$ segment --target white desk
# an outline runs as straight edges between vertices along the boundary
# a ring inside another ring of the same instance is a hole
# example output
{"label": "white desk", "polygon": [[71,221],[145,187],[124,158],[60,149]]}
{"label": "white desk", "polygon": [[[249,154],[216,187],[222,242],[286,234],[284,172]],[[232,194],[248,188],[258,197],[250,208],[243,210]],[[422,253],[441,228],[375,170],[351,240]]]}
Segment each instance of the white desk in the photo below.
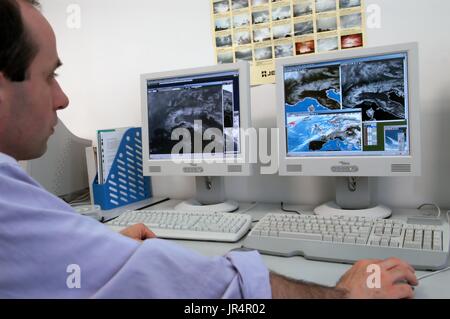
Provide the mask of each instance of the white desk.
{"label": "white desk", "polygon": [[[352,266],[347,264],[312,261],[299,256],[286,258],[266,255],[262,255],[263,260],[268,268],[278,273],[294,278],[330,286],[334,286],[338,279]],[[416,298],[450,298],[450,271],[448,271],[437,275],[423,279],[416,289]],[[241,247],[241,242],[233,243],[224,243],[193,241],[175,240],[173,241],[208,256],[223,255],[235,248]],[[252,204],[241,204],[239,212],[245,212],[253,217],[254,220],[258,220],[268,212],[282,212],[280,205],[260,204],[246,211]],[[151,209],[171,209],[179,201],[171,200],[152,207]],[[411,211],[405,210],[395,210],[393,216],[401,216],[407,214],[411,214]],[[296,209],[305,212],[309,211],[307,207],[294,207],[289,206],[288,209]],[[419,276],[428,272],[418,271],[417,274]]]}

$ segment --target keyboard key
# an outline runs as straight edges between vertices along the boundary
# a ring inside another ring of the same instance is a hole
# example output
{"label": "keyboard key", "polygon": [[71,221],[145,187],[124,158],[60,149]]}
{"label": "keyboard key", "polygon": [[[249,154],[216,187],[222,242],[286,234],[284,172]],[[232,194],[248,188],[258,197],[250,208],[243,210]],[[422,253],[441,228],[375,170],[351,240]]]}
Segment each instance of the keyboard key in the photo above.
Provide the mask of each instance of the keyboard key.
{"label": "keyboard key", "polygon": [[400,245],[401,244],[397,241],[391,240],[390,244],[388,245],[391,247],[398,248]]}
{"label": "keyboard key", "polygon": [[342,243],[344,238],[343,236],[333,236],[333,242],[338,242]]}
{"label": "keyboard key", "polygon": [[409,241],[405,241],[404,245],[403,246],[404,248],[421,249],[422,247],[421,248],[421,243],[417,242]]}
{"label": "keyboard key", "polygon": [[280,232],[278,237],[293,238],[299,239],[314,240],[322,240],[322,236],[321,234],[305,233],[286,232],[285,232]]}
{"label": "keyboard key", "polygon": [[252,235],[256,236],[260,236],[261,235],[261,231],[256,229],[257,230],[253,230],[252,233]]}
{"label": "keyboard key", "polygon": [[357,244],[364,244],[364,246],[367,242],[367,238],[362,237],[358,237],[356,241]]}
{"label": "keyboard key", "polygon": [[350,236],[344,238],[344,243],[346,243],[355,244],[356,242],[356,237]]}
{"label": "keyboard key", "polygon": [[384,247],[388,247],[389,245],[390,238],[382,238],[382,240],[380,242],[380,246]]}

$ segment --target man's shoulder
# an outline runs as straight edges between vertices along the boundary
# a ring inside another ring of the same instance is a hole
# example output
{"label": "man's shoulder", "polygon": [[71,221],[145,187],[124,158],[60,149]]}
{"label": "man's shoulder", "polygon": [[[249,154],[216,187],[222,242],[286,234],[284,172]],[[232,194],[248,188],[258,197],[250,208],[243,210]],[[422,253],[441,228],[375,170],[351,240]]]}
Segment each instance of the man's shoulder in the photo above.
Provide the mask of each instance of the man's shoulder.
{"label": "man's shoulder", "polygon": [[7,206],[14,205],[18,203],[28,204],[32,206],[37,205],[45,206],[46,205],[53,205],[62,206],[61,200],[43,188],[40,184],[27,174],[25,170],[16,162],[8,160],[0,160],[0,197],[2,204]]}
{"label": "man's shoulder", "polygon": [[[17,161],[13,161],[0,157],[0,176],[2,176],[2,182],[6,183],[7,182],[13,182],[17,180],[24,181],[28,183],[35,184],[34,180],[30,177],[20,165]],[[4,154],[0,154],[0,156]]]}

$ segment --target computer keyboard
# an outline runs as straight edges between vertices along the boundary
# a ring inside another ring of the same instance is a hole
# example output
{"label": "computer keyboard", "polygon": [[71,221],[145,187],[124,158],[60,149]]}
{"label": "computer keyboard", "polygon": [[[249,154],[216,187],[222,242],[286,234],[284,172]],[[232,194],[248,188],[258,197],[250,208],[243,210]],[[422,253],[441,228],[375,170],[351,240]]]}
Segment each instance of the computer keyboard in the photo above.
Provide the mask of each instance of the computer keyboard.
{"label": "computer keyboard", "polygon": [[441,269],[447,265],[449,252],[449,224],[445,223],[433,225],[411,223],[401,220],[367,219],[360,217],[323,217],[312,215],[299,215],[272,213],[262,218],[253,228],[244,241],[244,247],[258,250],[262,253],[284,256],[301,255],[308,259],[349,263],[362,259],[383,259],[391,257],[397,257],[406,261],[417,269],[430,270]]}
{"label": "computer keyboard", "polygon": [[166,211],[140,210],[138,211],[128,211],[119,216],[118,218],[107,223],[113,230],[119,230],[134,224],[143,223],[153,231],[159,238],[176,239],[198,240],[207,241],[234,242],[239,240],[249,231],[251,224],[251,216],[245,214],[233,213],[219,213]]}

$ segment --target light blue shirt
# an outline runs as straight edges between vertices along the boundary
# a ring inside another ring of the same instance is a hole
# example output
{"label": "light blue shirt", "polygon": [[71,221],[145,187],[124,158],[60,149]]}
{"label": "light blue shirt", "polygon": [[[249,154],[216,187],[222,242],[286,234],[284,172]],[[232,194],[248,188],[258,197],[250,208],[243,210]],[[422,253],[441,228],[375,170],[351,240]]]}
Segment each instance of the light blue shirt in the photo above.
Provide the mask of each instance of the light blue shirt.
{"label": "light blue shirt", "polygon": [[[271,292],[268,269],[264,265],[258,252],[231,252],[222,257],[205,257],[166,240],[152,239],[140,243],[112,231],[106,226],[89,217],[85,217],[77,213],[66,203],[44,190],[39,184],[26,174],[14,159],[0,152],[0,298],[198,298],[202,299],[217,298],[271,298]],[[78,278],[80,288],[74,287]],[[74,264],[76,268],[67,268]]]}

